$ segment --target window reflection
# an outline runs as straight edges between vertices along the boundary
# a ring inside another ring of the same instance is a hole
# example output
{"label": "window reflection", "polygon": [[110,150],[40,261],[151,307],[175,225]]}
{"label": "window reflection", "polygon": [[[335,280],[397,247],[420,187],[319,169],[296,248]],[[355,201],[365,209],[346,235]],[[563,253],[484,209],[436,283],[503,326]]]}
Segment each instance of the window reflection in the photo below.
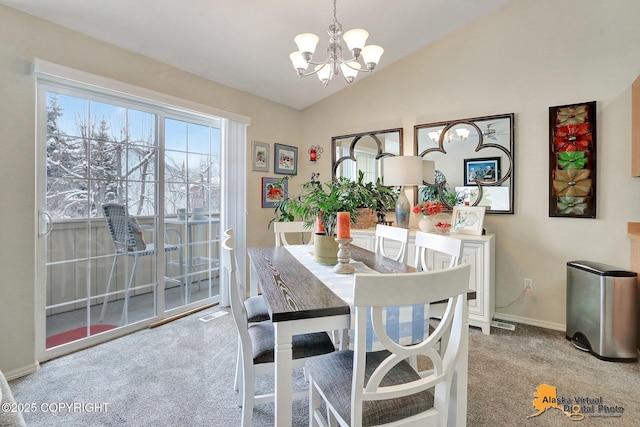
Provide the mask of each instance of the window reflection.
{"label": "window reflection", "polygon": [[402,128],[385,130],[332,137],[332,171],[334,180],[340,177],[346,177],[356,182],[358,175],[358,171],[362,171],[364,175],[364,183],[370,182],[374,183],[384,175],[381,158],[391,155],[400,155],[402,151]]}
{"label": "window reflection", "polygon": [[450,206],[466,203],[477,206],[485,206],[488,213],[513,213],[513,146],[514,142],[513,127],[514,113],[508,114],[434,123],[415,126],[415,151],[417,155],[435,161],[436,167],[436,175],[433,180],[416,191],[416,203],[427,200],[439,200]]}

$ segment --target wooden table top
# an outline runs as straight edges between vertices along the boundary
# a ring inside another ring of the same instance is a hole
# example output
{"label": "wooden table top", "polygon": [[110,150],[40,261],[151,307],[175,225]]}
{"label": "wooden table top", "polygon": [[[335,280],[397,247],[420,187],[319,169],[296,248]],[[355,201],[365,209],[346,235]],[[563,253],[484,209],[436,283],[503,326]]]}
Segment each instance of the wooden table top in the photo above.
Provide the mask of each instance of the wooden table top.
{"label": "wooden table top", "polygon": [[[262,293],[266,299],[269,307],[271,318],[273,322],[346,314],[350,313],[349,305],[334,293],[320,280],[294,257],[285,247],[260,247],[247,249],[254,270],[257,275]],[[360,261],[372,269],[381,273],[395,273],[416,272],[414,268],[387,258],[356,246],[350,246],[351,258],[356,261]]]}
{"label": "wooden table top", "polygon": [[[284,247],[257,247],[247,249],[253,271],[257,276],[262,293],[266,300],[269,308],[269,313],[273,322],[350,314],[350,308],[348,303],[331,291],[325,284],[303,265]],[[373,270],[383,274],[416,272],[415,268],[351,244],[350,249],[352,260],[361,262]],[[475,292],[471,290],[468,295],[469,300],[475,298]]]}

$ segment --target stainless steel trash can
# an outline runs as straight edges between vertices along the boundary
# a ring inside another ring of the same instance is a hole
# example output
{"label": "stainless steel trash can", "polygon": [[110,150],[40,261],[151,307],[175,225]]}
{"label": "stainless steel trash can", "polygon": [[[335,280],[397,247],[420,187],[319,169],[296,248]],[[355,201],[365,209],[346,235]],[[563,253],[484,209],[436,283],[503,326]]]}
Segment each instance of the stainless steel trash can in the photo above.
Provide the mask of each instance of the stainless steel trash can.
{"label": "stainless steel trash can", "polygon": [[597,357],[604,360],[633,362],[638,360],[637,342],[638,338],[638,322],[637,273],[623,270],[606,264],[586,261],[573,261],[567,263],[567,306],[566,337],[579,349],[590,352]]}

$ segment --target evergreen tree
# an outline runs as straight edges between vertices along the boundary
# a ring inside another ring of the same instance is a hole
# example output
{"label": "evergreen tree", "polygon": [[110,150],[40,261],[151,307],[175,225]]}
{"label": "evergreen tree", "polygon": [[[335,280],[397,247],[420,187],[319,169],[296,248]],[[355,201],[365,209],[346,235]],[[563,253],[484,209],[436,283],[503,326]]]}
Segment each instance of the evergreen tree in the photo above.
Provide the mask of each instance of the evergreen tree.
{"label": "evergreen tree", "polygon": [[86,182],[81,181],[86,178],[86,171],[84,167],[85,152],[80,141],[71,135],[67,135],[59,128],[59,120],[64,114],[64,109],[58,102],[58,96],[54,93],[48,93],[47,118],[47,133],[46,138],[47,160],[46,164],[47,172],[47,209],[54,218],[71,218],[76,216],[72,213],[77,207],[77,199],[86,199]]}

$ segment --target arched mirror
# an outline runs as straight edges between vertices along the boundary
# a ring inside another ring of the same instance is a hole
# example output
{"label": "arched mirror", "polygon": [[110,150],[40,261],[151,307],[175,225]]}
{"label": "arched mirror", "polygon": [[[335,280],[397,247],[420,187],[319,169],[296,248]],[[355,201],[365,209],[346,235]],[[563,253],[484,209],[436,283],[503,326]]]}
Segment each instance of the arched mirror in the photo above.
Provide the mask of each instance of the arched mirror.
{"label": "arched mirror", "polygon": [[331,147],[332,153],[332,179],[336,180],[340,177],[347,177],[354,181],[358,180],[358,170],[364,172],[364,182],[376,183],[377,179],[383,177],[382,162],[382,157],[402,154],[402,137],[403,133],[401,128],[332,137]]}
{"label": "arched mirror", "polygon": [[473,206],[486,206],[486,213],[497,213],[514,214],[514,113],[507,114],[418,125],[414,126],[414,142],[417,155],[434,161],[436,171],[433,180],[418,188],[416,193],[416,203],[426,201],[440,201],[450,209],[455,205],[468,203]]}

